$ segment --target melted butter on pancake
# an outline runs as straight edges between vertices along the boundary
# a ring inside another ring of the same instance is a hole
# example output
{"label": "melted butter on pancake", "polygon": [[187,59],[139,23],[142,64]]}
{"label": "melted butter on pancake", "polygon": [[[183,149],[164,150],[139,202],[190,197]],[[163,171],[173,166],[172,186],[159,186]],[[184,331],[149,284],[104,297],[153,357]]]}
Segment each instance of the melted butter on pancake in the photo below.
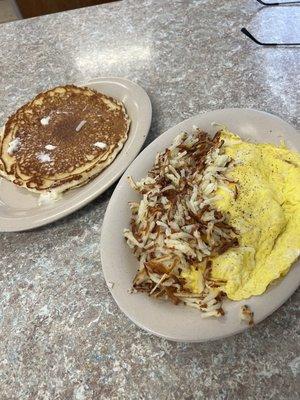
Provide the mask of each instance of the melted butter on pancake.
{"label": "melted butter on pancake", "polygon": [[21,142],[19,138],[17,138],[15,139],[8,143],[10,144],[9,145],[7,151],[8,154],[11,155],[19,150],[20,146],[21,146]]}

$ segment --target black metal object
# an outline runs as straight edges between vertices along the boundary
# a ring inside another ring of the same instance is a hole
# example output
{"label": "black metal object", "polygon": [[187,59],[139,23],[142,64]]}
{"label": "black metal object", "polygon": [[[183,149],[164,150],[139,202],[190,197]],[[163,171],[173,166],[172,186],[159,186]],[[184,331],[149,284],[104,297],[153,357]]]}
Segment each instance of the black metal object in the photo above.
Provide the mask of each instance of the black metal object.
{"label": "black metal object", "polygon": [[265,6],[274,6],[285,5],[289,5],[300,4],[300,1],[283,2],[280,3],[280,2],[267,3],[261,0],[258,0],[256,1]]}
{"label": "black metal object", "polygon": [[244,34],[253,41],[257,44],[259,45],[270,46],[299,46],[300,44],[300,43],[284,43],[266,42],[262,42],[256,39],[246,28],[242,28],[241,31]]}

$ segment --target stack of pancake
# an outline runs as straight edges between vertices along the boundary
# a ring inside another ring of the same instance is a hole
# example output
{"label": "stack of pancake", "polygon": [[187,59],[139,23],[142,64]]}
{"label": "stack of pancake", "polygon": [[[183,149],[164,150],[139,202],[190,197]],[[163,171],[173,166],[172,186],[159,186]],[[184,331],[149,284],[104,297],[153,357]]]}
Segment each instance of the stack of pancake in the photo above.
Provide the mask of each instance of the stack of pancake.
{"label": "stack of pancake", "polygon": [[108,96],[85,87],[77,87],[73,85],[60,86],[38,95],[33,100],[22,107],[8,119],[0,136],[0,175],[20,186],[37,193],[55,192],[60,193],[72,188],[83,185],[96,176],[113,161],[122,148],[127,138],[130,124],[130,120],[122,103]]}

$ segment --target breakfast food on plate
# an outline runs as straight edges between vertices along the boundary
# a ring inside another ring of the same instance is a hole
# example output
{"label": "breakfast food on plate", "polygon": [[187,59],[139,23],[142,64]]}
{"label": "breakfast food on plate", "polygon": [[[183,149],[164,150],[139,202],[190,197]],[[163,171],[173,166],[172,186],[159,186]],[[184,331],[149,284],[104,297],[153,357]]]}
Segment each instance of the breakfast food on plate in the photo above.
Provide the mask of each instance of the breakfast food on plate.
{"label": "breakfast food on plate", "polygon": [[50,198],[69,189],[83,185],[96,176],[113,161],[127,139],[130,121],[123,104],[112,98],[88,88],[71,85],[57,87],[39,95],[19,109],[7,121],[0,138],[0,175],[22,187]]}
{"label": "breakfast food on plate", "polygon": [[[183,133],[176,137],[172,145],[156,157],[155,164],[146,177],[136,182],[129,177],[130,184],[143,198],[139,201],[130,203],[132,215],[129,229],[124,230],[125,239],[140,263],[133,284],[134,290],[146,292],[153,297],[170,299],[175,305],[181,302],[201,310],[204,316],[223,316],[222,299],[226,297],[232,300],[243,300],[263,293],[271,282],[286,274],[300,254],[300,156],[282,146],[278,147],[270,144],[256,144],[245,141],[223,128],[212,139],[204,132],[198,130],[192,135]],[[246,307],[241,311],[249,323],[253,323],[253,312]]]}
{"label": "breakfast food on plate", "polygon": [[241,319],[247,321],[250,326],[252,326],[254,323],[254,314],[249,307],[250,306],[244,305],[241,308]]}

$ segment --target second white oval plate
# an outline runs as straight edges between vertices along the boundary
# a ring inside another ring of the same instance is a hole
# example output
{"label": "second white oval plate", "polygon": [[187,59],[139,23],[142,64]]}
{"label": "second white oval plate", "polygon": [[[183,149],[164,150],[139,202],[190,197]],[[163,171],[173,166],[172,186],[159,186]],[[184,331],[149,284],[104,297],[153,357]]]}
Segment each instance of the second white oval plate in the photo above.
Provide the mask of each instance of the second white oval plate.
{"label": "second white oval plate", "polygon": [[131,120],[131,124],[127,141],[125,143],[123,148],[111,165],[110,165],[98,176],[87,184],[79,188],[69,191],[63,195],[62,199],[50,204],[38,206],[38,201],[39,195],[35,194],[2,179],[0,182],[0,231],[21,231],[33,228],[47,224],[65,216],[84,206],[106,190],[112,184],[117,180],[139,152],[145,140],[150,128],[152,113],[151,102],[146,92],[138,85],[126,79],[120,78],[100,78],[93,82],[77,84],[80,86],[86,86],[113,97],[123,102]]}
{"label": "second white oval plate", "polygon": [[258,323],[272,313],[289,298],[299,285],[300,281],[300,276],[299,272],[300,262],[296,263],[284,279],[273,285],[262,296],[256,296],[242,302],[226,301],[224,307],[226,315],[218,319],[202,319],[200,312],[182,305],[177,306],[162,300],[155,300],[142,293],[129,295],[128,291],[132,286],[132,281],[137,269],[137,261],[126,244],[122,234],[124,228],[129,226],[130,214],[128,202],[140,199],[128,185],[127,176],[132,176],[136,179],[144,177],[153,164],[156,154],[169,146],[176,135],[183,131],[191,133],[194,125],[212,134],[216,132],[217,128],[210,125],[214,122],[225,125],[229,129],[243,138],[253,141],[274,143],[278,145],[282,138],[290,149],[299,150],[299,135],[293,127],[276,116],[262,112],[248,109],[225,109],[210,112],[190,118],[170,129],[149,145],[136,159],[127,170],[121,179],[113,194],[107,209],[103,223],[101,239],[101,253],[102,265],[106,281],[115,300],[123,312],[140,327],[158,336],[177,341],[198,342],[217,339],[235,334],[247,328],[246,323],[240,320],[240,309],[243,304],[249,305],[254,312],[254,322]]}

